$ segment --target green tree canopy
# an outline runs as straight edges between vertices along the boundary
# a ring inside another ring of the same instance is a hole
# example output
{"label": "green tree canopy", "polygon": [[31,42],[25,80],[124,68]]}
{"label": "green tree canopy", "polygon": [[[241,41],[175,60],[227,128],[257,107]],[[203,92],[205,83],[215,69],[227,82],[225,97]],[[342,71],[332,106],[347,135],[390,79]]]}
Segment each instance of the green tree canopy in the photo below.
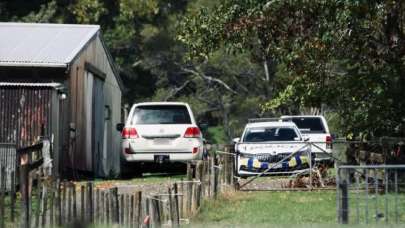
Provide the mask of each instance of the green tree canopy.
{"label": "green tree canopy", "polygon": [[183,21],[183,32],[178,36],[189,48],[190,58],[208,58],[216,50],[225,47],[230,53],[241,52],[261,53],[262,58],[272,59],[281,66],[292,80],[276,98],[270,100],[263,105],[264,110],[275,110],[293,106],[301,108],[306,107],[326,107],[337,112],[341,120],[341,126],[348,135],[367,133],[374,135],[405,135],[404,100],[400,98],[404,91],[405,81],[404,67],[405,54],[404,31],[405,19],[403,2],[388,0],[383,1],[339,0],[273,0],[269,1],[255,0],[225,0],[217,5],[213,10],[202,9],[188,14]]}

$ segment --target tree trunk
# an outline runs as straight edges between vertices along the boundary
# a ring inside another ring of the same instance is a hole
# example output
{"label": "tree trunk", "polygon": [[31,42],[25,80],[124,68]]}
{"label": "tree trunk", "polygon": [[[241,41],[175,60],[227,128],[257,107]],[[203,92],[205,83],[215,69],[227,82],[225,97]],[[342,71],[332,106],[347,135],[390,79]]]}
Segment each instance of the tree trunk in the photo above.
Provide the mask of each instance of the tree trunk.
{"label": "tree trunk", "polygon": [[270,80],[270,76],[268,66],[268,62],[266,57],[263,62],[264,69],[265,75],[265,79],[268,83]]}

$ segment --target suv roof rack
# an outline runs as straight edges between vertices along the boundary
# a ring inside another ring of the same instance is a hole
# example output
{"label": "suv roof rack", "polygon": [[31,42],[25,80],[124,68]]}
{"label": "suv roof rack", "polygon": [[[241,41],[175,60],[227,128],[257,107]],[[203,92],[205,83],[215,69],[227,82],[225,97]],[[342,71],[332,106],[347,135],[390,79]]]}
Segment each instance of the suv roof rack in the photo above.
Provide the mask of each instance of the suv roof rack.
{"label": "suv roof rack", "polygon": [[248,119],[248,123],[252,123],[265,122],[280,122],[282,121],[281,118],[251,118],[253,119]]}

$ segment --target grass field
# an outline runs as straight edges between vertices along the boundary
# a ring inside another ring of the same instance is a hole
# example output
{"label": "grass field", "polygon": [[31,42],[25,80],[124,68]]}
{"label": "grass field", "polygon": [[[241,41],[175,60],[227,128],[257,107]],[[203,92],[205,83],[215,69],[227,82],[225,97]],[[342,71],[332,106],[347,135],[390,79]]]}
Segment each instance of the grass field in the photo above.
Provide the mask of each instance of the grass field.
{"label": "grass field", "polygon": [[[311,192],[238,192],[222,196],[216,201],[213,200],[204,202],[203,206],[199,214],[195,216],[191,222],[192,226],[207,227],[286,227],[290,228],[295,227],[342,227],[337,224],[336,209],[336,193],[333,191],[315,191]],[[397,227],[399,226],[385,226],[379,225],[361,225],[353,227]]]}
{"label": "grass field", "polygon": [[327,192],[239,192],[222,196],[218,201],[209,201],[205,202],[203,207],[199,214],[193,220],[193,224],[233,225],[237,224],[242,225],[290,224],[335,223],[336,219],[336,200],[334,192]]}

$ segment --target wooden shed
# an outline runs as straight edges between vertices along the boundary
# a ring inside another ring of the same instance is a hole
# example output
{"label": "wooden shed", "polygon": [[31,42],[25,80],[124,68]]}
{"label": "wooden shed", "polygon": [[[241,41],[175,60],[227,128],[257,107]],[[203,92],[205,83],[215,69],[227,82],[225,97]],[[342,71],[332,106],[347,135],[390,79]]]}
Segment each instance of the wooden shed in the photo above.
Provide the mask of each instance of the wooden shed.
{"label": "wooden shed", "polygon": [[99,25],[36,24],[28,23],[0,23],[0,127],[0,144],[14,144],[18,147],[31,144],[43,133],[53,141],[53,152],[54,164],[56,173],[61,174],[72,171],[76,174],[80,172],[102,177],[119,175],[120,134],[115,129],[115,125],[121,122],[121,99],[123,86],[113,61],[101,37]]}

